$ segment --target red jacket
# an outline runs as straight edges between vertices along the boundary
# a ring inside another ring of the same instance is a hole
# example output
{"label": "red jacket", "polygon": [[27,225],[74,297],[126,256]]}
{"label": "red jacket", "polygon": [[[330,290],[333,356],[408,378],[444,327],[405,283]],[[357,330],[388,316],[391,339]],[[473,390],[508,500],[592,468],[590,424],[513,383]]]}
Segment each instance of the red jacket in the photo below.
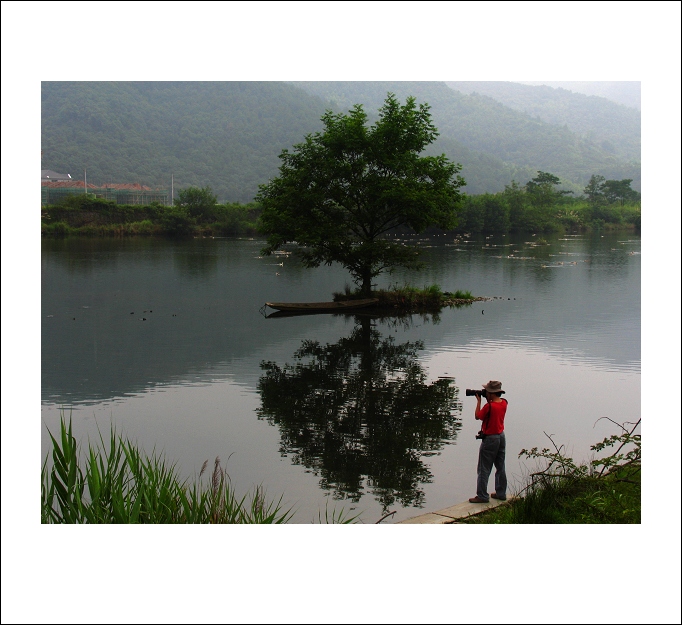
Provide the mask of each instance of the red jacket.
{"label": "red jacket", "polygon": [[483,420],[482,431],[485,435],[501,434],[504,430],[504,422],[508,401],[502,398],[500,402],[487,402],[475,415],[476,419]]}

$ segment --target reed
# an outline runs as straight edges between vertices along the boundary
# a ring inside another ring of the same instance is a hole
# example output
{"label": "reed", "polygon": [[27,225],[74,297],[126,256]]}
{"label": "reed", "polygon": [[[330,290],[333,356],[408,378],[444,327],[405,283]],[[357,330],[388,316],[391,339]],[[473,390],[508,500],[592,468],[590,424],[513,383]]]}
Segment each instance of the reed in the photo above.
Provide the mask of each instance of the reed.
{"label": "reed", "polygon": [[329,509],[328,502],[325,507],[324,517],[320,509],[318,512],[318,524],[351,524],[359,519],[359,514],[350,514],[344,510]]}
{"label": "reed", "polygon": [[62,415],[58,439],[49,431],[53,451],[46,456],[41,472],[41,523],[214,523],[265,524],[286,523],[293,515],[292,508],[283,508],[282,497],[275,501],[268,501],[264,489],[259,486],[242,497],[238,497],[219,458],[215,459],[213,470],[207,482],[202,479],[207,461],[194,484],[180,479],[176,465],[168,463],[166,459],[155,451],[150,455],[143,454],[134,444],[117,433],[113,425],[106,445],[101,432],[96,446],[89,443],[82,462],[76,440],[73,436],[71,418],[67,423]]}
{"label": "reed", "polygon": [[454,293],[450,294],[451,299],[460,300],[473,300],[474,298],[470,291],[462,291],[458,289]]}

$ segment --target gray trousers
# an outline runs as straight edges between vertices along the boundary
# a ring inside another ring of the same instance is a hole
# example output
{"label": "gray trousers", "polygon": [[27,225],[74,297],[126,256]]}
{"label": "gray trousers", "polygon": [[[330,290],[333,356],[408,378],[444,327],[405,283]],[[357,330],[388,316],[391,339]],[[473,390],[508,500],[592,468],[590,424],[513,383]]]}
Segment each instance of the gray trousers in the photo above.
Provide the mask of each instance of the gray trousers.
{"label": "gray trousers", "polygon": [[481,441],[479,452],[477,471],[478,475],[477,484],[477,497],[485,501],[489,501],[488,484],[489,478],[493,465],[496,469],[495,476],[495,494],[499,497],[506,497],[507,481],[505,467],[505,460],[506,444],[505,433],[497,435],[490,435]]}

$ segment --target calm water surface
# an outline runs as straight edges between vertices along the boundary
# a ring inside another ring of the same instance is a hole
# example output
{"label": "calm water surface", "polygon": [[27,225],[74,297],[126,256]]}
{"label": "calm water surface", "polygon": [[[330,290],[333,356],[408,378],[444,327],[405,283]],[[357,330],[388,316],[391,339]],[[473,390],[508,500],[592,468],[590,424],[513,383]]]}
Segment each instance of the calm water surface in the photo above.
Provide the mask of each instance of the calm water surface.
{"label": "calm water surface", "polygon": [[489,379],[501,379],[509,402],[506,426],[508,449],[507,471],[513,485],[534,468],[516,457],[522,448],[550,446],[549,435],[578,461],[591,458],[590,445],[617,431],[607,419],[635,422],[640,415],[640,236],[622,233],[618,235],[562,236],[538,246],[536,237],[485,237],[457,242],[451,234],[412,241],[425,249],[425,269],[379,278],[379,286],[408,283],[419,287],[437,282],[445,290],[463,289],[493,299],[428,317],[376,318],[366,315],[317,315],[267,318],[260,309],[266,301],[324,301],[350,281],[347,273],[340,267],[303,268],[290,256],[260,258],[261,241],[225,239],[181,241],[72,239],[42,242],[42,453],[49,451],[47,429],[58,430],[60,410],[72,415],[77,439],[96,438],[98,427],[107,434],[111,423],[147,450],[163,450],[185,476],[197,474],[203,462],[220,456],[240,494],[257,485],[296,509],[295,522],[311,523],[327,508],[357,512],[364,523],[373,523],[392,510],[386,524],[459,503],[475,493],[478,427],[473,417],[475,400],[464,395],[465,388],[478,388]]}

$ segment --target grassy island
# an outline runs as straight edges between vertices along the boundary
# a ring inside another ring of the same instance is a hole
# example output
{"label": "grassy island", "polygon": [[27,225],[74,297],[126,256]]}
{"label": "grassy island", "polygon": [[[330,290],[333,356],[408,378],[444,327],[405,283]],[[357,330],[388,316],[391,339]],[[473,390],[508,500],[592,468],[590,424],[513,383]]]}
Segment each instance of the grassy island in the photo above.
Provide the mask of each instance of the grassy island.
{"label": "grassy island", "polygon": [[[378,298],[379,302],[376,307],[384,311],[391,311],[404,313],[417,312],[437,312],[447,307],[457,307],[471,304],[477,301],[484,301],[490,298],[473,296],[471,292],[458,290],[453,293],[442,290],[439,285],[434,284],[420,289],[409,285],[382,290],[375,290],[371,292],[371,297]],[[347,286],[343,293],[333,293],[334,301],[348,301],[354,299],[360,299],[364,297],[359,290],[353,291]]]}

